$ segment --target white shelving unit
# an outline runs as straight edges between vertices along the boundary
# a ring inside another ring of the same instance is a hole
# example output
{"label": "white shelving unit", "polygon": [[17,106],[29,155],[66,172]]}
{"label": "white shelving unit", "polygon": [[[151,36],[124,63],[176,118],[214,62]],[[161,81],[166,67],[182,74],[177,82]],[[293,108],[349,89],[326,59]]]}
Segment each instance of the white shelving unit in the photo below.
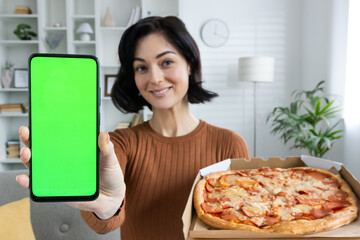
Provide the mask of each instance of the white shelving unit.
{"label": "white shelving unit", "polygon": [[[117,54],[118,45],[121,37],[126,28],[132,11],[136,6],[140,6],[143,17],[154,15],[179,15],[178,10],[179,0],[78,0],[0,0],[0,75],[4,69],[5,61],[9,61],[15,64],[13,68],[28,68],[28,57],[33,53],[54,53],[87,54],[98,56],[100,66],[100,86],[104,90],[104,76],[116,74],[120,66]],[[0,113],[0,171],[23,168],[20,159],[6,159],[5,143],[9,140],[18,140],[18,127],[28,125],[28,113]],[[123,114],[114,107],[110,97],[105,97],[102,90],[101,113],[101,131],[113,131],[118,122],[132,121],[133,114]],[[0,104],[15,103],[25,104],[28,100],[28,89],[3,89],[0,84]],[[37,33],[37,37],[30,40],[20,40],[12,33],[19,23],[25,23],[31,26],[31,30]],[[94,31],[89,42],[82,42],[76,32],[77,29],[82,22],[89,22]],[[62,41],[55,49],[51,49],[46,42],[46,37],[63,35]],[[115,27],[103,27],[102,22],[108,7],[115,21]],[[32,14],[14,14],[16,5],[28,6],[32,10]],[[143,111],[147,116],[151,116],[148,111]]]}

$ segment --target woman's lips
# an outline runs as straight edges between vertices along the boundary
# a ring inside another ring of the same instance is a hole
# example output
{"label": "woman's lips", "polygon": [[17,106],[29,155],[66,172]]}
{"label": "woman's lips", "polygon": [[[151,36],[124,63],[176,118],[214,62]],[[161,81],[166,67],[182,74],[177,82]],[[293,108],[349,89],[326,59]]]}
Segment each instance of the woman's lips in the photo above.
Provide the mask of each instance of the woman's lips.
{"label": "woman's lips", "polygon": [[171,88],[172,87],[168,87],[166,88],[158,89],[150,91],[151,93],[157,97],[161,97],[166,95],[169,91]]}

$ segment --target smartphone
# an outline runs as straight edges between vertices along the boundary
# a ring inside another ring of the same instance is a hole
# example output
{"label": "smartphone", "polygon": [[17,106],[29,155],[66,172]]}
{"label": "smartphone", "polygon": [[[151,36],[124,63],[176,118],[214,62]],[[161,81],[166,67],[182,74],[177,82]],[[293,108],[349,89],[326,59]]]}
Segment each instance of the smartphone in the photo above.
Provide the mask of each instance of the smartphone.
{"label": "smartphone", "polygon": [[99,65],[96,57],[88,55],[56,54],[43,54],[37,53],[29,56],[29,127],[30,131],[29,146],[31,151],[30,166],[30,195],[32,200],[40,202],[57,201],[88,201],[96,199],[98,195],[99,177],[98,169],[99,159],[98,137],[100,120],[99,105]]}

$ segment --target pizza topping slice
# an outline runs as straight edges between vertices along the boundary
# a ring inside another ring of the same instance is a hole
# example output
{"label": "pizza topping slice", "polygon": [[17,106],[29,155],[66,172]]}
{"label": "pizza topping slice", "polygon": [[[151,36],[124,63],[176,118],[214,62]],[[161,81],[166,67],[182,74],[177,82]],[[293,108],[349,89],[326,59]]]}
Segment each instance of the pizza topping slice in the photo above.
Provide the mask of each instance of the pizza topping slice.
{"label": "pizza topping slice", "polygon": [[206,213],[220,213],[224,210],[223,209],[221,204],[217,202],[213,203],[207,202],[205,202],[201,204],[201,206]]}

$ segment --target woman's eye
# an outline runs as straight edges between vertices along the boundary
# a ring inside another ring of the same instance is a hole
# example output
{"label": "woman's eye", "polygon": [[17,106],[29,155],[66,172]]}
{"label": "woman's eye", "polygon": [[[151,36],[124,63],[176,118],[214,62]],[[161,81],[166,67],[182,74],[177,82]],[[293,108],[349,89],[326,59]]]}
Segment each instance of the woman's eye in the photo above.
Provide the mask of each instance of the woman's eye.
{"label": "woman's eye", "polygon": [[166,66],[165,67],[170,65],[174,62],[171,60],[165,60],[162,62],[162,66]]}
{"label": "woman's eye", "polygon": [[135,69],[135,71],[140,73],[146,70],[146,67],[144,66],[137,66]]}

